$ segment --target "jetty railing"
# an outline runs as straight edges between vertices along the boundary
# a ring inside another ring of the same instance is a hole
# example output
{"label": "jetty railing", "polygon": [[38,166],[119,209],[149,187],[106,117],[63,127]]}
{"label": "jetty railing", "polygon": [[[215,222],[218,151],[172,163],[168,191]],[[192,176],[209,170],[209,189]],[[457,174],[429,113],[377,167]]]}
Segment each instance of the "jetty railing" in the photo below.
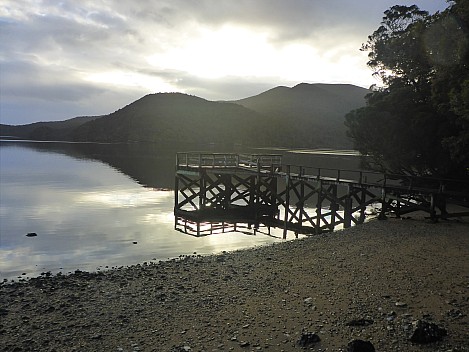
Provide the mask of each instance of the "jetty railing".
{"label": "jetty railing", "polygon": [[[418,210],[426,212],[432,220],[454,216],[469,216],[469,181],[387,174],[371,171],[324,168],[318,168],[309,166],[283,165],[281,154],[253,154],[177,152],[175,188],[175,213],[176,223],[181,219],[185,219],[186,229],[188,220],[197,223],[205,221],[240,222],[243,218],[250,224],[262,223],[284,228],[284,237],[289,229],[297,233],[316,233],[333,230],[338,226],[348,227],[364,222],[368,207],[379,207],[379,218],[385,218],[387,213],[392,213],[398,217]],[[446,205],[450,201],[466,210],[449,213]]]}
{"label": "jetty railing", "polygon": [[363,186],[374,187],[386,187],[390,189],[405,190],[412,192],[419,192],[439,194],[458,195],[469,195],[469,181],[465,180],[443,178],[431,177],[427,177],[399,174],[385,173],[373,171],[326,168],[320,168],[308,166],[292,165],[284,165],[282,169],[286,171],[282,174],[291,177],[311,179]]}
{"label": "jetty railing", "polygon": [[220,167],[239,167],[239,155],[230,153],[201,153],[191,152],[189,153],[177,153],[176,158],[176,164],[178,169],[182,167],[190,168],[213,167],[211,168]]}
{"label": "jetty railing", "polygon": [[278,154],[246,154],[224,153],[183,152],[178,152],[176,156],[176,165],[178,169],[183,168],[242,168],[268,170],[272,170],[279,171],[282,164],[282,156]]}

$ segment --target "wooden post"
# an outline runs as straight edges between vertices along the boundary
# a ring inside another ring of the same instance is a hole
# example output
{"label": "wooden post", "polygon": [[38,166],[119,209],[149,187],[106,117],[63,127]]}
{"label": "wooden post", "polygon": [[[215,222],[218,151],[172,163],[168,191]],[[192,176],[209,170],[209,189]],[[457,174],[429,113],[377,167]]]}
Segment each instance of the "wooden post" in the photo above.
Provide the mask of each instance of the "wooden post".
{"label": "wooden post", "polygon": [[299,213],[299,217],[298,219],[300,227],[302,226],[303,222],[304,203],[305,193],[304,180],[301,180],[300,183],[300,199],[298,203]]}
{"label": "wooden post", "polygon": [[174,229],[178,228],[177,227],[177,219],[178,221],[177,209],[179,209],[179,178],[177,173],[176,173],[175,177],[175,181],[174,198],[175,196],[174,208],[173,213],[175,214],[175,218]]}
{"label": "wooden post", "polygon": [[430,203],[430,218],[432,222],[437,222],[438,220],[437,215],[436,217],[435,202],[435,194],[433,193],[431,194]]}
{"label": "wooden post", "polygon": [[345,197],[344,210],[344,228],[348,228],[351,227],[352,217],[352,195],[351,197],[352,191],[352,186],[348,184],[348,189],[346,199]]}
{"label": "wooden post", "polygon": [[399,197],[400,195],[396,197],[396,205],[395,212],[396,218],[400,218],[401,213],[400,215],[401,203]]}
{"label": "wooden post", "polygon": [[223,174],[225,175],[221,175],[222,179],[222,182],[224,186],[224,193],[222,199],[222,207],[223,209],[227,209],[230,207],[232,191],[231,175],[229,174]]}
{"label": "wooden post", "polygon": [[251,208],[251,210],[254,206],[256,201],[256,176],[250,176],[249,181],[249,205]]}
{"label": "wooden post", "polygon": [[285,198],[285,202],[284,211],[285,212],[284,217],[284,224],[283,239],[286,239],[287,236],[288,226],[289,209],[290,203],[290,165],[287,166],[285,182],[286,182]]}
{"label": "wooden post", "polygon": [[366,200],[366,189],[362,187],[360,190],[361,194],[360,201],[361,202],[360,207],[360,223],[364,223],[366,215],[366,204],[365,206]]}
{"label": "wooden post", "polygon": [[277,209],[277,203],[278,185],[277,177],[271,176],[270,189],[271,187],[270,204],[271,202],[270,206],[273,208]]}
{"label": "wooden post", "polygon": [[381,191],[381,200],[382,208],[380,214],[378,215],[378,219],[381,220],[386,220],[387,218],[386,213],[387,209],[386,198],[386,190],[384,186]]}
{"label": "wooden post", "polygon": [[204,207],[205,209],[206,199],[206,176],[205,172],[200,171],[199,188],[199,210],[202,210]]}
{"label": "wooden post", "polygon": [[331,218],[330,222],[331,222],[329,227],[330,231],[334,231],[336,219],[336,215],[339,207],[336,201],[337,199],[337,185],[332,185],[332,195],[333,199],[330,205],[331,213]]}
{"label": "wooden post", "polygon": [[315,230],[316,234],[320,234],[321,233],[321,229],[322,209],[322,203],[323,197],[322,184],[322,180],[319,180],[318,185],[316,209],[316,215],[317,213],[316,222],[316,226]]}

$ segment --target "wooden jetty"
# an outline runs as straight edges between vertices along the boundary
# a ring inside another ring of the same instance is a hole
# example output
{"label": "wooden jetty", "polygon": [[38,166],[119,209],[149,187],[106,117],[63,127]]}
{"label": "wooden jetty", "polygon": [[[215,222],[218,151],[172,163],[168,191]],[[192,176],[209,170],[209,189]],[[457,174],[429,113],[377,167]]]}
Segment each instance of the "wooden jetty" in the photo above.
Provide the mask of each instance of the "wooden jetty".
{"label": "wooden jetty", "polygon": [[[415,177],[403,175],[395,175],[364,171],[318,168],[282,164],[281,154],[250,154],[177,152],[175,183],[175,229],[196,236],[208,235],[219,232],[260,230],[261,225],[266,229],[265,233],[270,234],[270,227],[282,228],[285,239],[289,230],[297,234],[316,234],[342,227],[346,228],[364,222],[372,207],[379,209],[378,217],[383,219],[390,214],[399,217],[418,210],[426,212],[429,218],[436,221],[440,218],[469,216],[469,182],[465,181]],[[448,204],[456,205],[459,211],[450,213]]]}

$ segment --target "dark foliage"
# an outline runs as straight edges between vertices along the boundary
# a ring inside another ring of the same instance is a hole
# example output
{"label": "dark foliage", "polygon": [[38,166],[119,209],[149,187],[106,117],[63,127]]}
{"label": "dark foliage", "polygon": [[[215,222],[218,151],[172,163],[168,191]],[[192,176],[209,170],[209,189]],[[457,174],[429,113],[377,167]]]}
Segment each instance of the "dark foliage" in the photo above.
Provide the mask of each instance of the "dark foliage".
{"label": "dark foliage", "polygon": [[351,111],[346,117],[348,132],[358,150],[372,157],[373,167],[390,172],[451,177],[469,177],[469,7],[466,1],[455,1],[444,11],[430,16],[427,12],[419,10],[417,6],[394,6],[385,12],[381,26],[370,36],[361,49],[370,52],[368,65],[374,70],[374,74],[382,79],[384,86],[379,88],[373,86],[373,92],[367,96],[367,106]]}

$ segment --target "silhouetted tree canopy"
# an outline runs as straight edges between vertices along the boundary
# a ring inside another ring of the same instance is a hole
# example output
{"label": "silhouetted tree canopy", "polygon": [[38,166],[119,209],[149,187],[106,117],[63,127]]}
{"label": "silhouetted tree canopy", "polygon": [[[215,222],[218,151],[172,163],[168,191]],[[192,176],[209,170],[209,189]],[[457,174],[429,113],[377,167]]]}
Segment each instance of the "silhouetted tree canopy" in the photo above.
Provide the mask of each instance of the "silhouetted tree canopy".
{"label": "silhouetted tree canopy", "polygon": [[373,91],[367,97],[367,106],[347,113],[346,120],[349,135],[353,138],[355,146],[360,152],[371,157],[371,167],[390,172],[449,177],[469,177],[469,2],[465,0],[452,1],[445,11],[431,15],[415,6],[394,6],[385,12],[381,25],[368,39],[361,49],[369,52],[368,65],[384,84],[380,87],[374,86]]}

